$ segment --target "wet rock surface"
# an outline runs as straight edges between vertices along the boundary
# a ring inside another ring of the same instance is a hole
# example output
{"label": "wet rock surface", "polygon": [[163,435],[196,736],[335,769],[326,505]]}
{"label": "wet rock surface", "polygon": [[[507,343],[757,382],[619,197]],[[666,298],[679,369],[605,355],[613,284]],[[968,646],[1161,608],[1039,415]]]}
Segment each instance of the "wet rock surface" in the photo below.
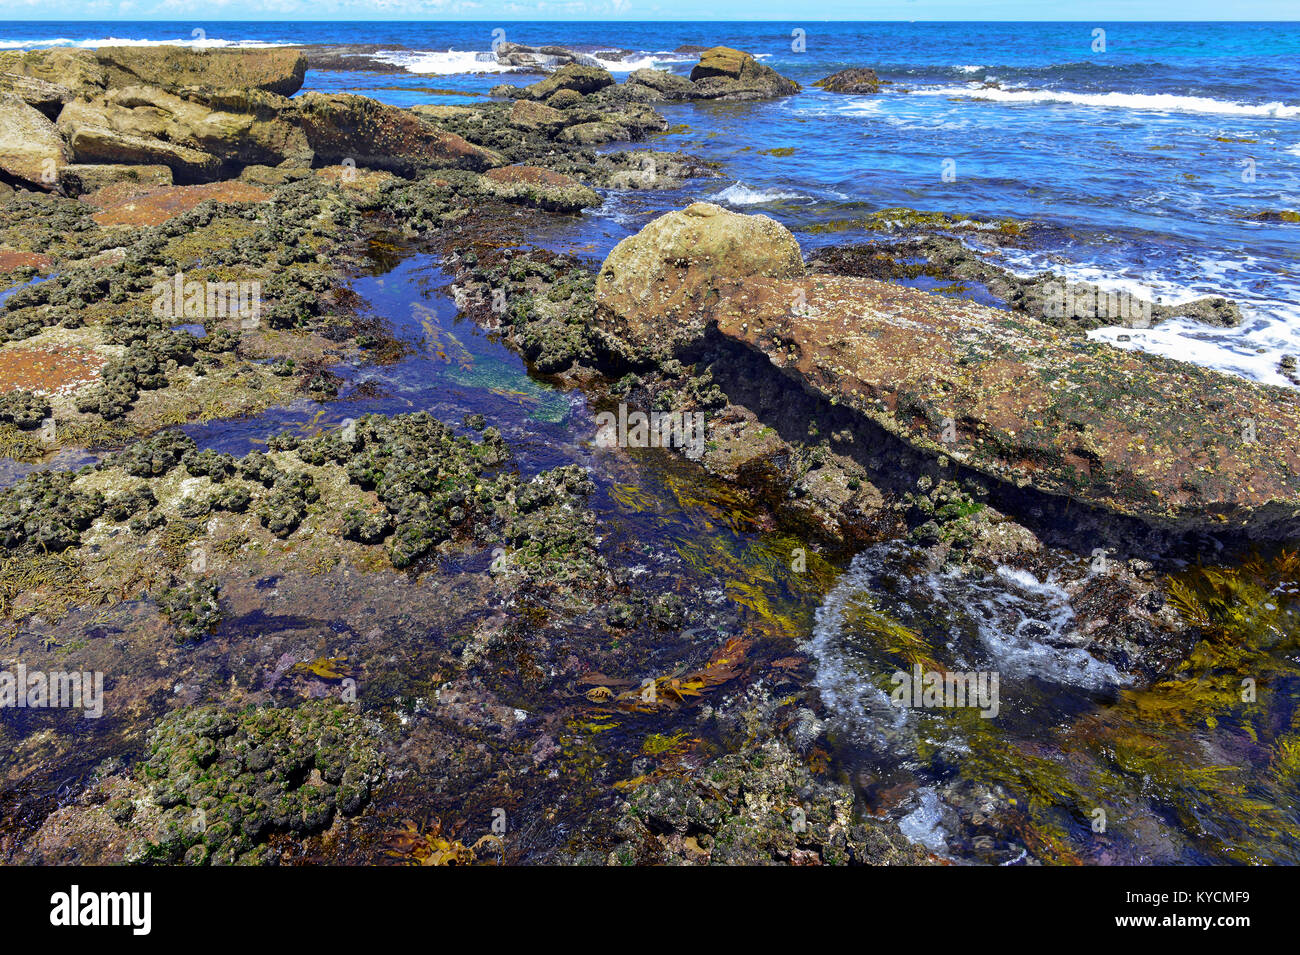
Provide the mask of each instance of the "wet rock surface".
{"label": "wet rock surface", "polygon": [[712,47],[700,53],[700,61],[692,69],[688,77],[651,69],[641,69],[630,74],[625,85],[630,94],[653,100],[695,100],[748,101],[772,99],[791,95],[799,91],[799,85],[757,61],[750,54],[727,47]]}
{"label": "wet rock surface", "polygon": [[831,93],[860,94],[873,94],[879,91],[880,81],[875,71],[869,68],[851,67],[837,72],[812,84]]}
{"label": "wet rock surface", "polygon": [[[1180,363],[1065,337],[1048,325],[997,310],[869,280],[836,276],[789,278],[795,262],[781,256],[769,275],[754,275],[752,246],[736,257],[737,277],[723,277],[728,267],[705,247],[695,269],[693,223],[700,215],[674,214],[664,217],[611,252],[597,284],[597,300],[604,327],[634,352],[699,340],[709,328],[763,354],[798,386],[853,410],[914,447],[1001,481],[1071,498],[1124,515],[1195,530],[1241,530],[1282,539],[1292,535],[1300,476],[1286,437],[1296,428],[1293,410],[1277,390]],[[660,316],[655,336],[645,335],[619,284],[619,262],[644,254],[673,264],[673,275],[645,289],[639,313]],[[740,239],[762,225],[712,206],[704,218],[716,232]],[[768,220],[770,254],[781,255],[794,239]],[[1255,426],[1243,433],[1243,419]]]}

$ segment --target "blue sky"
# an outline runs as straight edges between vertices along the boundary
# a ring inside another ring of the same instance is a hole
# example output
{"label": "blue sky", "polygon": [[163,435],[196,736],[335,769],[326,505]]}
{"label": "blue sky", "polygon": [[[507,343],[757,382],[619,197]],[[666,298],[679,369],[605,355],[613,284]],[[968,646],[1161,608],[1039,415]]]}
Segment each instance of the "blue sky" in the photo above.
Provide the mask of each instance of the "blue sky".
{"label": "blue sky", "polygon": [[791,0],[713,0],[705,5],[698,0],[390,0],[207,0],[202,6],[203,14],[197,16],[195,0],[23,0],[3,0],[7,19],[178,20],[195,23],[250,19],[273,20],[329,19],[490,20],[612,19],[635,20],[776,20],[793,22],[835,19],[864,20],[1061,20],[1089,22],[1135,20],[1300,20],[1300,0],[1256,0],[1237,4],[1216,0],[950,0],[820,0],[813,4]]}

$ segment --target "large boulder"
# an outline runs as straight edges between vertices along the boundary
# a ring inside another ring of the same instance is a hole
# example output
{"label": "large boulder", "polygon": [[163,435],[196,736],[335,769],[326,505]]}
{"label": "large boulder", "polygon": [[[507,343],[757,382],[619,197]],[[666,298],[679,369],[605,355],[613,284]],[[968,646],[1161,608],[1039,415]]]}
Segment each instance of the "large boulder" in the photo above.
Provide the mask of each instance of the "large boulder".
{"label": "large boulder", "polygon": [[318,160],[329,162],[351,161],[354,165],[409,175],[431,168],[459,168],[480,171],[503,163],[495,153],[474,145],[457,135],[438,128],[411,112],[358,95],[309,93],[298,99],[302,126]]}
{"label": "large boulder", "polygon": [[290,97],[301,88],[305,77],[306,58],[300,50],[285,48],[222,50],[198,50],[177,46],[155,46],[151,47],[102,47],[95,51],[95,57],[103,69],[108,86],[154,86],[170,89],[192,86],[214,89],[259,90]]}
{"label": "large boulder", "polygon": [[670,100],[683,100],[692,98],[695,87],[689,78],[669,71],[645,68],[631,72],[624,84],[630,88],[642,88],[656,94],[654,98]]}
{"label": "large boulder", "polygon": [[740,215],[709,203],[695,203],[681,211],[671,212],[652,221],[637,234],[621,241],[607,257],[597,277],[597,295],[603,327],[634,348],[647,348],[664,354],[703,335],[706,317],[692,307],[685,307],[691,295],[682,293],[721,276],[736,278],[759,276],[790,278],[804,273],[799,245],[787,229],[768,217]]}
{"label": "large boulder", "polygon": [[562,67],[544,79],[525,88],[524,92],[532,99],[542,101],[561,90],[571,90],[583,95],[588,95],[613,84],[614,80],[609,71],[599,66],[589,66],[573,63]]}
{"label": "large boulder", "polygon": [[707,99],[746,100],[764,99],[792,95],[800,90],[799,85],[759,62],[750,54],[720,45],[702,53],[699,63],[691,70],[690,79],[694,87],[692,98]]}
{"label": "large boulder", "polygon": [[172,171],[176,179],[189,182],[212,180],[220,175],[221,161],[209,153],[149,136],[141,136],[120,131],[107,126],[77,122],[63,128],[76,160],[80,164],[164,165]]}
{"label": "large boulder", "polygon": [[761,356],[794,387],[854,413],[923,454],[945,459],[991,479],[1004,496],[1030,508],[1070,499],[1100,515],[1117,515],[1176,532],[1231,532],[1265,540],[1294,540],[1300,532],[1300,408],[1291,392],[1156,356],[1095,343],[1022,315],[865,278],[801,273],[794,237],[770,219],[725,213],[716,207],[698,205],[659,218],[612,250],[597,279],[597,323],[607,346],[641,360],[699,345],[707,333]]}
{"label": "large boulder", "polygon": [[312,157],[306,136],[293,119],[294,109],[286,98],[256,90],[232,90],[209,95],[206,102],[197,102],[154,87],[133,85],[67,103],[57,120],[79,163],[94,162],[167,165],[181,182],[203,181],[248,164],[276,164],[286,161],[309,163]]}
{"label": "large boulder", "polygon": [[496,60],[500,65],[509,66],[522,70],[549,72],[571,64],[599,67],[599,62],[595,57],[559,46],[544,46],[537,48],[511,42],[502,42],[495,47]]}
{"label": "large boulder", "polygon": [[562,130],[557,138],[561,142],[584,146],[595,146],[632,138],[629,129],[617,123],[603,120],[594,120],[587,122],[577,123]]}
{"label": "large boulder", "polygon": [[57,184],[58,168],[70,161],[70,154],[58,131],[47,117],[14,94],[0,93],[0,170],[27,183],[48,189]]}
{"label": "large boulder", "polygon": [[873,94],[879,92],[880,80],[875,71],[869,68],[860,68],[854,67],[841,70],[812,84],[829,92],[852,94]]}
{"label": "large boulder", "polygon": [[556,131],[563,127],[568,121],[562,111],[532,100],[520,99],[515,102],[507,118],[511,125],[527,130],[548,133]]}
{"label": "large boulder", "polygon": [[637,98],[653,100],[759,100],[791,95],[799,91],[799,85],[760,63],[747,53],[727,47],[716,47],[704,52],[688,78],[666,71],[640,68],[630,74],[623,88]]}

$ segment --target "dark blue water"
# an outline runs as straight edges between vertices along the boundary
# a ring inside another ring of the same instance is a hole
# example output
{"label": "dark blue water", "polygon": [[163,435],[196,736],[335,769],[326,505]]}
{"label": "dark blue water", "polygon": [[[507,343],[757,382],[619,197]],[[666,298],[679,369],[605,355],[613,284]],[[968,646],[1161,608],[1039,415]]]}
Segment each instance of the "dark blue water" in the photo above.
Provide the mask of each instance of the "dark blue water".
{"label": "dark blue water", "polygon": [[[806,86],[799,96],[769,103],[664,106],[672,124],[687,128],[653,142],[721,162],[725,178],[664,196],[610,195],[600,212],[568,230],[570,243],[599,253],[664,209],[699,197],[774,216],[794,229],[805,248],[869,237],[853,224],[866,212],[897,205],[984,217],[1026,219],[1057,227],[1041,247],[998,253],[1005,263],[1026,271],[1044,268],[1171,303],[1218,293],[1239,300],[1247,320],[1242,328],[1225,332],[1178,321],[1134,335],[1130,344],[1283,385],[1275,367],[1281,354],[1300,353],[1300,225],[1251,220],[1255,214],[1300,208],[1300,23],[808,23],[800,45],[796,23],[208,23],[198,35],[192,23],[9,22],[0,26],[0,47],[178,42],[211,47],[268,43],[378,43],[403,74],[311,72],[308,88],[362,92],[398,104],[471,102],[503,79],[489,52],[494,40],[566,45],[596,54],[620,77],[644,65],[687,72],[696,58],[676,47],[723,43],[747,50]],[[811,89],[811,82],[848,65],[871,66],[890,84],[877,96],[842,96]]]}

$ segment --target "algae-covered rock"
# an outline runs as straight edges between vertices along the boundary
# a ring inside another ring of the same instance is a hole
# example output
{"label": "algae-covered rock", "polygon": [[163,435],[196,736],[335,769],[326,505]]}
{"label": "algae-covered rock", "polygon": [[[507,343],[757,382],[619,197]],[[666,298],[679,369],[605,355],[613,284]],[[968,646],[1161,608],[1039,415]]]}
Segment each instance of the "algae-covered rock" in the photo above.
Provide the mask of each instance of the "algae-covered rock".
{"label": "algae-covered rock", "polygon": [[930,862],[926,851],[909,843],[892,821],[855,815],[853,791],[849,787],[816,777],[784,739],[772,739],[711,761],[692,774],[645,781],[634,789],[622,805],[617,831],[626,841],[609,853],[608,864],[763,865],[915,865]]}
{"label": "algae-covered rock", "polygon": [[671,309],[669,298],[683,283],[705,280],[710,276],[745,277],[749,276],[792,277],[803,273],[803,262],[797,241],[789,232],[769,217],[740,215],[709,203],[695,203],[682,211],[670,213],[649,223],[639,233],[620,242],[606,259],[597,277],[596,295],[605,327],[629,341],[665,349],[697,336],[704,330],[696,314]]}
{"label": "algae-covered rock", "polygon": [[525,88],[526,95],[535,100],[545,100],[553,94],[561,90],[571,90],[583,95],[588,95],[615,83],[612,76],[604,67],[572,63],[564,66],[542,80]]}
{"label": "algae-covered rock", "polygon": [[93,51],[55,47],[54,48],[0,53],[0,73],[32,77],[72,91],[100,88],[105,87],[106,77],[104,68],[97,60]]}
{"label": "algae-covered rock", "polygon": [[691,70],[690,79],[694,87],[692,98],[735,100],[756,100],[791,95],[799,91],[799,85],[759,62],[750,54],[731,48],[719,46],[702,52],[699,63]]}
{"label": "algae-covered rock", "polygon": [[691,98],[695,88],[689,78],[668,71],[644,68],[631,72],[624,84],[629,87],[638,87],[652,91],[656,98],[670,100]]}
{"label": "algae-covered rock", "polygon": [[879,91],[880,81],[875,71],[869,68],[851,67],[837,72],[816,82],[811,85],[824,89],[828,92],[852,94],[873,94]]}
{"label": "algae-covered rock", "polygon": [[190,643],[199,641],[216,627],[222,617],[218,600],[219,588],[215,582],[198,581],[168,588],[161,593],[158,600],[159,608],[175,629],[176,643]]}
{"label": "algae-covered rock", "polygon": [[128,86],[140,84],[168,87],[196,86],[218,89],[245,90],[256,89],[290,97],[301,88],[305,77],[306,58],[301,51],[290,48],[277,47],[231,50],[197,50],[186,47],[165,45],[146,47],[100,47],[94,53],[109,86]]}
{"label": "algae-covered rock", "polygon": [[527,99],[518,99],[511,109],[508,118],[510,124],[526,129],[548,131],[559,130],[567,121],[565,114],[559,109]]}
{"label": "algae-covered rock", "polygon": [[33,474],[0,493],[0,544],[10,551],[59,551],[79,544],[82,532],[105,510],[104,495],[98,491],[82,491],[72,487],[77,475],[66,471],[42,471]]}
{"label": "algae-covered rock", "polygon": [[230,864],[269,861],[263,845],[276,832],[301,837],[327,829],[337,816],[352,816],[364,807],[381,775],[384,760],[377,747],[377,731],[353,707],[329,701],[309,701],[296,707],[229,710],[213,707],[177,710],[165,717],[153,732],[140,777],[150,785],[152,801],[163,811],[162,824],[141,836],[133,861]]}
{"label": "algae-covered rock", "polygon": [[521,165],[494,168],[483,175],[482,187],[494,197],[520,202],[558,212],[572,213],[600,204],[600,197],[596,192],[571,177],[545,168]]}
{"label": "algae-covered rock", "polygon": [[630,138],[629,130],[625,127],[609,121],[598,120],[590,122],[579,123],[565,128],[558,137],[562,142],[585,146],[593,146]]}
{"label": "algae-covered rock", "polygon": [[0,395],[0,421],[10,422],[22,430],[32,430],[41,426],[43,421],[50,415],[51,409],[48,398],[20,389]]}
{"label": "algae-covered rock", "polygon": [[82,164],[70,163],[59,168],[59,183],[65,192],[74,196],[84,195],[117,183],[129,183],[144,186],[168,187],[173,185],[173,176],[170,168],[165,165],[113,164]]}
{"label": "algae-covered rock", "polygon": [[[665,215],[616,247],[602,268],[597,287],[598,323],[631,354],[697,343],[711,327],[744,350],[759,353],[794,385],[832,405],[846,408],[924,454],[943,457],[998,481],[1008,494],[1029,488],[1174,530],[1220,530],[1288,540],[1300,529],[1300,455],[1292,438],[1300,427],[1300,411],[1285,392],[1196,366],[1083,340],[1028,317],[868,279],[842,276],[798,276],[794,236],[769,219],[724,214],[707,209],[713,232],[690,223],[690,211]],[[751,234],[765,239],[739,248],[737,238]]]}
{"label": "algae-covered rock", "polygon": [[428,168],[460,168],[481,171],[501,162],[497,155],[468,142],[460,136],[436,127],[410,112],[357,95],[309,93],[297,100],[307,138],[319,161],[338,162],[347,160],[355,165],[409,175]]}

